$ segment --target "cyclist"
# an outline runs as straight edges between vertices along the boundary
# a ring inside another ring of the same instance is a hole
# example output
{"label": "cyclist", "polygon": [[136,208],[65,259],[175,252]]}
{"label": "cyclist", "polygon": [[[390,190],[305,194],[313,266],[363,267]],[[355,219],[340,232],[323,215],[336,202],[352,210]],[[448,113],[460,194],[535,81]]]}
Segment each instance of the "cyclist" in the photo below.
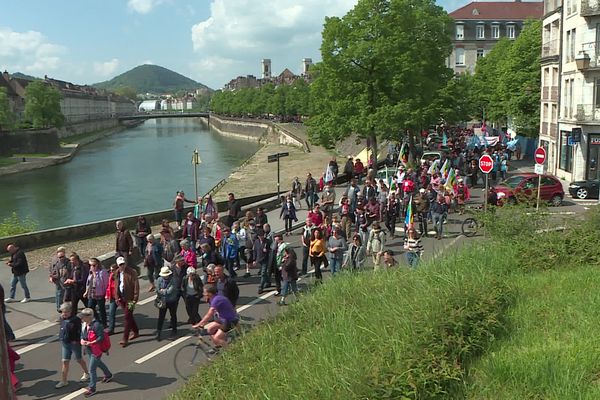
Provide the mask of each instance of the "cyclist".
{"label": "cyclist", "polygon": [[217,287],[211,283],[204,286],[203,293],[210,307],[208,311],[202,319],[202,320],[192,327],[196,329],[200,328],[205,330],[201,334],[206,334],[211,336],[213,343],[217,349],[227,345],[227,332],[235,328],[239,321],[239,317],[234,307],[229,299],[222,295],[217,294]]}

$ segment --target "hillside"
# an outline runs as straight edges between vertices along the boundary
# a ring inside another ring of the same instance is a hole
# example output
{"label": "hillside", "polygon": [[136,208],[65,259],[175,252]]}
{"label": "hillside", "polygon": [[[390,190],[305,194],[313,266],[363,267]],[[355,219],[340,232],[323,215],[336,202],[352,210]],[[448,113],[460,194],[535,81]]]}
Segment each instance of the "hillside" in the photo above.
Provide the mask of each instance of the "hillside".
{"label": "hillside", "polygon": [[139,93],[155,93],[159,94],[184,90],[194,90],[200,88],[208,88],[207,86],[197,82],[180,74],[163,67],[145,64],[134,68],[108,81],[97,83],[93,85],[98,88],[112,90],[124,87],[130,87],[135,89]]}
{"label": "hillside", "polygon": [[33,80],[42,79],[29,75],[20,72],[16,72],[10,75],[14,78],[16,78],[28,80]]}

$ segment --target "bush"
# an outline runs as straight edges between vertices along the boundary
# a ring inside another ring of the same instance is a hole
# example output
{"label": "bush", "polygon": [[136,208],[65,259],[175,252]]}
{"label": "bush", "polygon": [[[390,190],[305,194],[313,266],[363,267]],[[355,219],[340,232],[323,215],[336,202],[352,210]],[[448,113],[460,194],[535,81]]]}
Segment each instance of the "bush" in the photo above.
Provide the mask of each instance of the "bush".
{"label": "bush", "polygon": [[30,232],[35,230],[38,224],[32,219],[28,217],[22,220],[18,216],[14,211],[10,216],[4,219],[0,224],[0,237],[10,236],[22,234]]}

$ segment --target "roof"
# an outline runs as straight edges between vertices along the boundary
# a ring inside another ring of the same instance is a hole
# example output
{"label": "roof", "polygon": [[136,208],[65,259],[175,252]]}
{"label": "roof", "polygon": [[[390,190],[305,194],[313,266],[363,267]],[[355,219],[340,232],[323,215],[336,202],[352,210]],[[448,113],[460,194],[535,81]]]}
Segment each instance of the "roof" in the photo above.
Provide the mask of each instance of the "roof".
{"label": "roof", "polygon": [[523,2],[519,1],[503,2],[484,2],[474,1],[448,14],[455,20],[523,20],[530,18],[541,19],[543,15],[543,2]]}

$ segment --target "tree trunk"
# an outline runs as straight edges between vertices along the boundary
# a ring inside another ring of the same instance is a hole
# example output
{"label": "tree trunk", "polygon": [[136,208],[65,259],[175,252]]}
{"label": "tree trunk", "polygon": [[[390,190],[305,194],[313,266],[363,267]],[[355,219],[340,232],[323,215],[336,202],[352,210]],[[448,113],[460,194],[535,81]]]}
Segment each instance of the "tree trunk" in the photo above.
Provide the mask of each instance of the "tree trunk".
{"label": "tree trunk", "polygon": [[415,165],[416,159],[416,158],[415,137],[413,132],[409,130],[408,132],[409,144],[409,163]]}
{"label": "tree trunk", "polygon": [[378,154],[378,150],[377,139],[376,135],[372,132],[369,138],[371,154],[371,157],[373,157],[373,167],[376,171],[377,170]]}

